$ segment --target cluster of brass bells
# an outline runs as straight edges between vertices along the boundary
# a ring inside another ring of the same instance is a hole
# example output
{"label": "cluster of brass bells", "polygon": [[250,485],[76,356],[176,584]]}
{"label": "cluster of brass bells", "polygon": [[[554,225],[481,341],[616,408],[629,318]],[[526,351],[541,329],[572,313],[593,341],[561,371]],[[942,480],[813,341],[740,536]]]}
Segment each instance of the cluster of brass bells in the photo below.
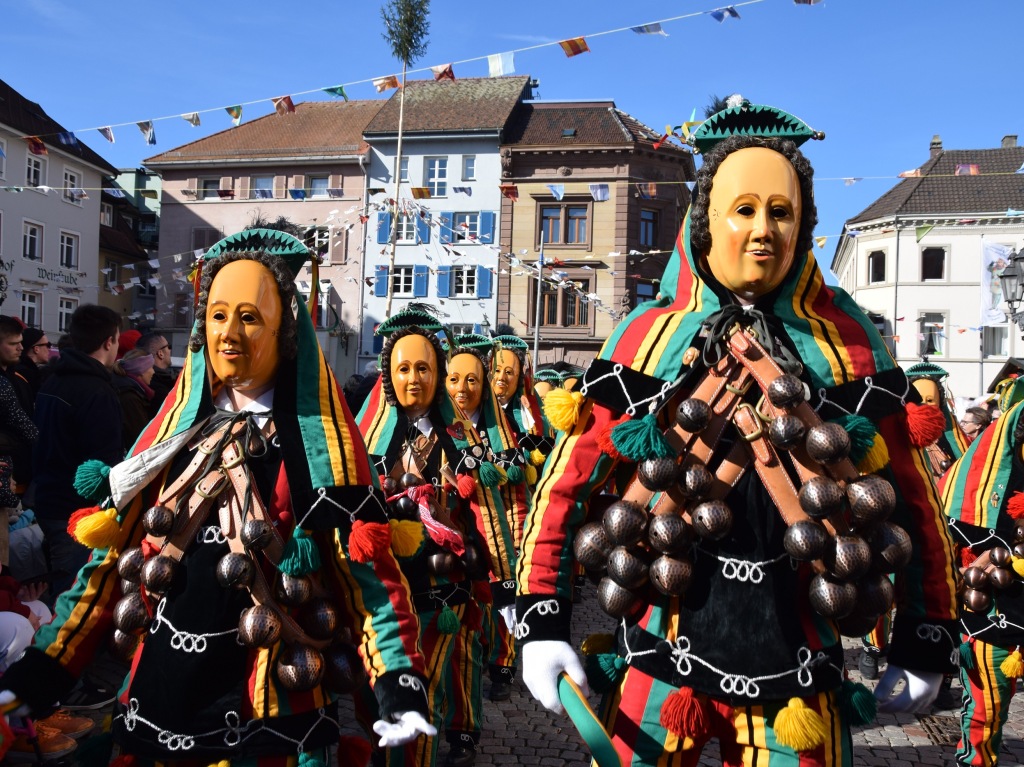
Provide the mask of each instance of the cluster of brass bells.
{"label": "cluster of brass bells", "polygon": [[[962,592],[962,600],[967,607],[974,612],[987,613],[992,605],[992,595],[994,591],[1000,591],[1008,588],[1018,580],[1017,575],[1012,565],[1014,558],[1024,557],[1024,540],[1015,541],[1013,551],[1001,546],[989,549],[989,560],[994,567],[990,571],[978,566],[967,567],[963,573]],[[1024,531],[1018,528],[1018,538],[1023,537],[1019,534]]]}

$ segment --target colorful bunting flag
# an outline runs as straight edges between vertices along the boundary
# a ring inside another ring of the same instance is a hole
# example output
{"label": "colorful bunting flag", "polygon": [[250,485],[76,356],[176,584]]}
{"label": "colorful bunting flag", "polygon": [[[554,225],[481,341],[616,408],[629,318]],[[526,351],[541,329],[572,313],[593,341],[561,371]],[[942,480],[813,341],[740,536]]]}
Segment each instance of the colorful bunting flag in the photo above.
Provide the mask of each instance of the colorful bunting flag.
{"label": "colorful bunting flag", "polygon": [[431,199],[431,193],[429,187],[412,187],[411,192],[414,199]]}
{"label": "colorful bunting flag", "polygon": [[6,153],[5,153],[3,145],[0,145],[0,159],[2,159],[6,158]]}
{"label": "colorful bunting flag", "polygon": [[198,112],[183,113],[181,117],[193,127],[199,127],[201,123],[200,117]]}
{"label": "colorful bunting flag", "polygon": [[980,175],[979,165],[975,164],[956,164],[955,176],[967,175],[974,176]]}
{"label": "colorful bunting flag", "polygon": [[824,248],[827,241],[827,237],[825,236],[814,237],[816,245],[819,249]]}
{"label": "colorful bunting flag", "polygon": [[499,186],[500,194],[514,202],[518,201],[518,187],[514,184],[503,184]]}
{"label": "colorful bunting flag", "polygon": [[327,191],[329,197],[334,198],[339,198],[343,197],[344,192],[343,188],[328,188]]}
{"label": "colorful bunting flag", "polygon": [[590,51],[589,47],[584,37],[578,37],[565,40],[558,42],[567,57],[572,57]]}
{"label": "colorful bunting flag", "polygon": [[68,131],[58,133],[58,139],[61,144],[68,146],[74,146],[78,144],[78,141],[74,133],[69,131]]}
{"label": "colorful bunting flag", "polygon": [[507,75],[515,74],[514,59],[514,52],[506,52],[498,54],[492,54],[487,57],[488,63],[489,77],[497,77]]}
{"label": "colorful bunting flag", "polygon": [[695,186],[695,181],[688,181],[684,182],[689,192],[693,193]]}
{"label": "colorful bunting flag", "polygon": [[556,200],[561,201],[564,195],[564,184],[548,184],[547,187],[555,198]]}
{"label": "colorful bunting flag", "polygon": [[900,178],[912,178],[921,177],[921,171],[918,167],[918,169],[909,170],[899,173],[898,176]]}
{"label": "colorful bunting flag", "polygon": [[332,95],[343,98],[346,102],[350,99],[346,93],[343,85],[334,86],[334,87],[324,88],[323,91]]}
{"label": "colorful bunting flag", "polygon": [[711,11],[709,13],[715,20],[721,23],[727,18],[731,18],[740,19],[740,15],[733,6],[729,6]]}
{"label": "colorful bunting flag", "polygon": [[852,230],[847,231],[847,236],[852,237],[856,237],[860,235],[862,231],[854,229]]}
{"label": "colorful bunting flag", "polygon": [[122,199],[126,196],[123,190],[115,188],[103,188],[103,192],[114,198]]}
{"label": "colorful bunting flag", "polygon": [[923,225],[915,227],[916,242],[920,242],[934,227],[934,225]]}
{"label": "colorful bunting flag", "polygon": [[629,28],[635,33],[643,35],[656,35],[669,36],[664,31],[660,23],[652,23]]}
{"label": "colorful bunting flag", "polygon": [[67,194],[76,202],[85,200],[89,199],[87,192],[84,189],[75,187],[67,190]]}
{"label": "colorful bunting flag", "polygon": [[158,195],[157,190],[153,189],[140,189],[139,193],[142,197],[150,199],[157,199]]}
{"label": "colorful bunting flag", "polygon": [[255,189],[254,192],[256,199],[273,199],[273,192],[271,189],[267,189]]}
{"label": "colorful bunting flag", "polygon": [[822,0],[794,0],[794,4],[811,6],[822,2]]}
{"label": "colorful bunting flag", "polygon": [[217,191],[219,199],[234,199],[235,194],[233,189],[218,189]]}
{"label": "colorful bunting flag", "polygon": [[643,199],[651,199],[657,197],[657,184],[654,182],[639,182],[636,184],[639,195]]}
{"label": "colorful bunting flag", "polygon": [[136,123],[143,135],[145,140],[148,145],[154,145],[157,143],[155,137],[155,129],[151,120],[147,120]]}
{"label": "colorful bunting flag", "polygon": [[439,65],[431,67],[431,68],[435,81],[446,80],[450,80],[454,81],[456,79],[453,72],[453,63],[446,63],[448,64]]}
{"label": "colorful bunting flag", "polygon": [[1024,164],[1021,164],[1023,165],[1014,172],[1019,174],[1021,173],[1024,173]]}
{"label": "colorful bunting flag", "polygon": [[47,148],[42,140],[37,137],[31,136],[26,136],[25,140],[28,146],[28,149],[31,154],[39,156],[47,156],[48,152]]}
{"label": "colorful bunting flag", "polygon": [[97,128],[99,133],[110,143],[114,143],[115,141],[114,135],[111,127],[106,127]]}
{"label": "colorful bunting flag", "polygon": [[1006,215],[1010,217],[1024,216],[1024,210],[1019,210],[1008,207]]}
{"label": "colorful bunting flag", "polygon": [[306,193],[304,189],[288,189],[289,194],[293,200],[304,200],[306,197]]}
{"label": "colorful bunting flag", "polygon": [[598,183],[589,185],[590,193],[595,201],[607,201],[609,198],[609,184]]}
{"label": "colorful bunting flag", "polygon": [[295,112],[295,106],[289,94],[285,96],[271,99],[277,114],[281,115]]}
{"label": "colorful bunting flag", "polygon": [[453,186],[452,191],[457,194],[460,193],[465,194],[468,196],[472,196],[472,188],[468,186]]}
{"label": "colorful bunting flag", "polygon": [[378,93],[382,93],[386,90],[399,88],[400,84],[396,75],[391,75],[386,77],[373,80],[373,85]]}
{"label": "colorful bunting flag", "polygon": [[242,105],[236,105],[234,106],[226,107],[225,110],[232,118],[233,125],[237,127],[240,123],[242,115]]}
{"label": "colorful bunting flag", "polygon": [[844,186],[851,186],[858,182],[858,181],[862,180],[862,177],[849,177],[844,179]]}

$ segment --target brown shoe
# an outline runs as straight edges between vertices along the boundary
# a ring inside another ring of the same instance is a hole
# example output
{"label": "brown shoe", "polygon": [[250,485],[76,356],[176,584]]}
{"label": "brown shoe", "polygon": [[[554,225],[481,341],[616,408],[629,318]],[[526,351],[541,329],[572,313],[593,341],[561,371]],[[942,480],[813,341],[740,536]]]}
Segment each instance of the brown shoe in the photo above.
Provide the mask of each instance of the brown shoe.
{"label": "brown shoe", "polygon": [[45,719],[37,721],[37,725],[42,725],[50,727],[71,738],[77,740],[91,732],[95,725],[91,718],[73,716],[67,709],[58,709],[55,713]]}
{"label": "brown shoe", "polygon": [[39,750],[38,753],[43,761],[59,759],[73,752],[77,746],[75,741],[57,730],[40,723],[35,726],[38,741],[35,746],[30,742],[27,734],[19,734],[14,740],[5,757],[9,762],[24,762],[35,761],[37,757],[36,746]]}

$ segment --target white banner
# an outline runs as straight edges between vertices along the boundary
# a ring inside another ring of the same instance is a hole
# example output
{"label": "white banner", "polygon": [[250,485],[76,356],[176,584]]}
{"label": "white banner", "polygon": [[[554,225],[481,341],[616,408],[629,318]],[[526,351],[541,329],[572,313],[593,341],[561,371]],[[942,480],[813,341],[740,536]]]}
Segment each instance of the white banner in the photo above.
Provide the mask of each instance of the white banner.
{"label": "white banner", "polygon": [[1003,302],[999,276],[1005,267],[1009,264],[1012,248],[1008,246],[983,240],[983,254],[981,274],[981,297],[980,324],[983,326],[1005,324],[1006,320],[1006,315],[999,307]]}

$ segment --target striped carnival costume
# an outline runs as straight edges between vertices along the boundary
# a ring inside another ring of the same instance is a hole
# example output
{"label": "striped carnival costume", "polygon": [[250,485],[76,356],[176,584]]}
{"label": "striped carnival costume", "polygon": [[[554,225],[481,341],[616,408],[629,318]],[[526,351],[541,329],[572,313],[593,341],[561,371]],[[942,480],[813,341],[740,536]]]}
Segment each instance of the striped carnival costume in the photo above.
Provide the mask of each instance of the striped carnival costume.
{"label": "striped carnival costume", "polygon": [[1024,560],[1017,554],[1024,536],[1024,379],[1006,379],[997,387],[1001,416],[974,440],[960,459],[955,462],[941,483],[942,496],[951,534],[959,552],[964,584],[960,619],[962,639],[960,673],[963,689],[961,712],[961,739],[957,749],[958,764],[991,767],[998,764],[1003,731],[1018,679],[1024,672],[1020,646],[1024,643],[1024,600],[1020,578],[1024,577]]}
{"label": "striped carnival costume", "polygon": [[[77,539],[95,548],[72,588],[58,598],[55,621],[39,630],[34,646],[3,678],[3,684],[37,712],[61,700],[99,649],[111,642],[132,664],[114,707],[113,736],[122,753],[147,763],[325,764],[340,738],[338,696],[352,689],[366,670],[386,721],[412,711],[427,714],[424,663],[417,647],[417,624],[407,585],[387,544],[384,501],[362,441],[319,346],[306,308],[295,300],[293,263],[309,256],[305,246],[287,235],[255,229],[223,240],[207,253],[197,323],[183,370],[174,389],[124,461],[112,470],[84,464],[75,481],[80,493],[111,497],[109,503],[77,513],[70,524]],[[254,365],[271,353],[266,382],[243,407],[218,366]],[[245,339],[262,331],[259,342]]]}
{"label": "striped carnival costume", "polygon": [[[914,394],[870,321],[843,290],[828,288],[810,250],[815,219],[809,165],[792,142],[812,135],[806,124],[776,109],[743,103],[712,116],[696,134],[713,145],[698,176],[695,198],[662,281],[660,299],[641,305],[617,328],[574,392],[549,392],[544,411],[561,434],[539,484],[525,530],[518,574],[517,637],[522,643],[524,680],[545,706],[558,710],[557,678],[561,672],[584,682],[578,660],[570,646],[572,552],[599,581],[598,603],[619,622],[616,634],[586,641],[586,681],[606,693],[601,716],[623,765],[696,765],[707,740],[717,736],[725,765],[851,765],[850,725],[873,717],[873,696],[846,680],[840,633],[860,637],[891,606],[894,593],[887,574],[896,571],[901,596],[887,675],[909,679],[907,695],[883,703],[893,709],[919,709],[930,703],[955,651],[955,602],[951,547],[919,439],[911,441],[911,423],[935,423],[937,412],[920,413]],[[621,497],[597,519],[588,518],[588,501],[614,477]]]}
{"label": "striped carnival costume", "polygon": [[[383,480],[388,496],[393,548],[413,591],[413,604],[419,616],[422,648],[426,659],[430,710],[434,726],[445,729],[450,748],[449,763],[471,764],[482,727],[482,614],[493,594],[507,594],[509,604],[515,595],[515,552],[499,486],[507,477],[470,422],[457,412],[442,383],[445,372],[445,354],[435,333],[441,327],[431,315],[407,309],[383,323],[377,332],[388,336],[382,355],[382,374],[357,418],[369,452]],[[393,357],[403,340],[422,338],[432,351],[436,377],[430,387],[430,400],[421,416],[410,418],[395,376]],[[437,761],[438,738],[427,738],[387,753],[387,764],[432,765]]]}

